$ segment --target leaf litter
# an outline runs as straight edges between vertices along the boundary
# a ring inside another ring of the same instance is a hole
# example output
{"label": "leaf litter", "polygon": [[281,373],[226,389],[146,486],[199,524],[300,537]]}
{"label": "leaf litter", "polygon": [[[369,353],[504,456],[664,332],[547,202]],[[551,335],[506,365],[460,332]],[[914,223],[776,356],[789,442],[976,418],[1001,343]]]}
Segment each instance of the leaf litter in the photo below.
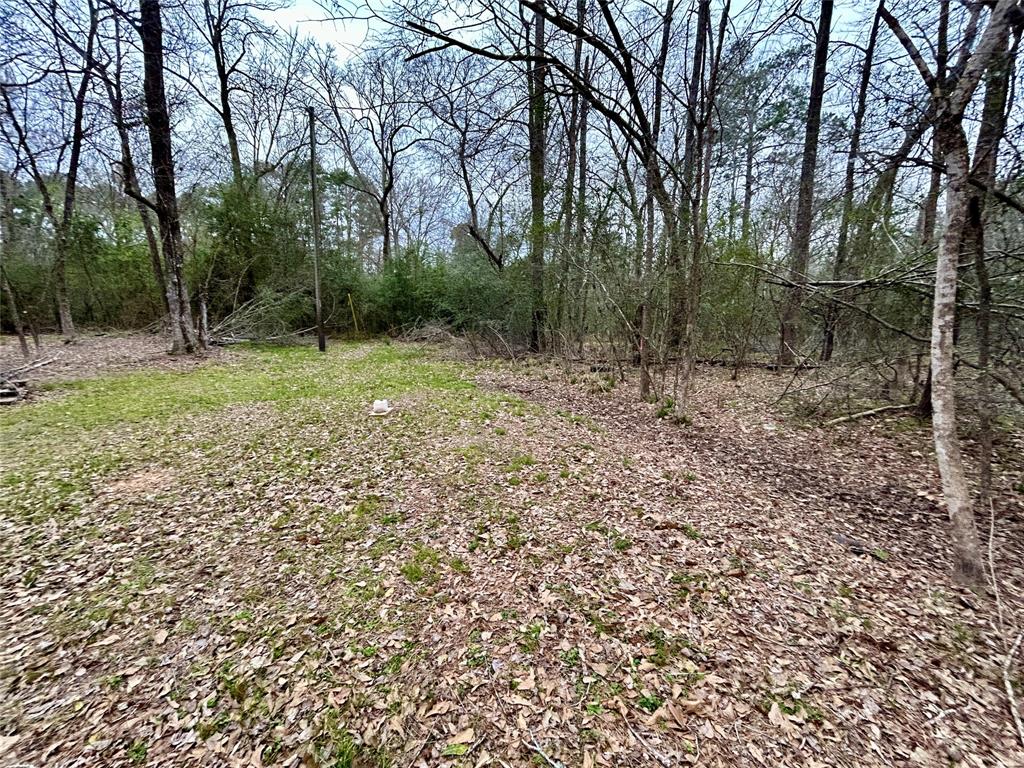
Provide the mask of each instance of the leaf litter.
{"label": "leaf litter", "polygon": [[[75,419],[90,382],[1,414],[6,453],[0,523],[3,596],[0,624],[0,764],[297,766],[1022,765],[1024,758],[1011,727],[1000,672],[1004,651],[992,600],[962,593],[951,583],[946,527],[926,431],[898,418],[826,429],[797,425],[768,406],[782,383],[769,373],[749,373],[737,384],[717,370],[701,371],[688,426],[657,418],[657,406],[634,402],[633,385],[608,388],[593,378],[552,366],[461,362],[409,345],[338,345],[323,362],[313,351],[238,350],[224,376],[266,375],[271,390],[238,389],[219,373],[192,393],[208,406],[134,418]],[[1024,576],[1021,459],[1011,439],[1003,452],[993,552],[1006,618],[1019,613]],[[387,396],[399,406],[387,420],[366,417],[368,402]],[[867,542],[869,550],[855,555],[841,537]]]}

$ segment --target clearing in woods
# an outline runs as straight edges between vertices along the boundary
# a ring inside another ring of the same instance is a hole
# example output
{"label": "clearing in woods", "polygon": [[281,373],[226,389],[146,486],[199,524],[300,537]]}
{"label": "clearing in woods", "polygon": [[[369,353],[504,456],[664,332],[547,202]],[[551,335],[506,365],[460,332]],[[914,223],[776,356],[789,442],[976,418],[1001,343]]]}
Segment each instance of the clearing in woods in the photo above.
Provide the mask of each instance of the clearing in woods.
{"label": "clearing in woods", "polygon": [[[325,359],[309,348],[246,348],[184,370],[145,368],[62,383],[0,414],[4,452],[0,505],[0,762],[43,765],[618,766],[681,765],[761,766],[1022,765],[1003,687],[993,601],[960,593],[951,583],[948,538],[927,431],[909,418],[883,418],[826,429],[798,424],[769,409],[785,378],[755,371],[732,383],[723,370],[701,371],[689,425],[657,418],[657,407],[635,402],[634,384],[612,388],[601,377],[545,366],[457,361],[437,350],[395,344],[333,344]],[[1024,507],[1019,487],[1000,489],[993,555],[1007,608],[1020,609],[1024,574]],[[1002,475],[1020,477],[1021,443],[1004,446]],[[369,404],[384,396],[398,406],[387,418],[368,417]],[[861,539],[866,552],[855,555],[835,535]]]}

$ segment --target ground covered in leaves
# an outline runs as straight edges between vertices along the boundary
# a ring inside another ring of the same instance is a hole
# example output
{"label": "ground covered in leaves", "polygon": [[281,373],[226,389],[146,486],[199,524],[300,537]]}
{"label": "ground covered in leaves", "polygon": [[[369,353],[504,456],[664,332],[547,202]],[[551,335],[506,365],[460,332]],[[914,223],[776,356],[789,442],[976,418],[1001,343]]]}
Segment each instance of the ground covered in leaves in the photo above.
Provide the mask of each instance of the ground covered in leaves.
{"label": "ground covered in leaves", "polygon": [[[778,766],[1018,766],[1024,764],[1003,685],[1003,665],[1024,597],[1023,439],[1019,431],[1002,433],[992,552],[1001,601],[961,592],[950,581],[950,555],[927,429],[906,418],[879,419],[826,428],[798,423],[769,407],[784,381],[770,374],[702,370],[685,421],[635,399],[634,385],[555,365],[458,362],[435,349],[383,344],[333,344],[326,358],[309,348],[247,348],[188,370],[143,369],[79,379],[0,412],[4,456],[0,501],[0,765],[351,766]],[[386,418],[369,416],[371,400],[385,396],[397,406]],[[1021,667],[1014,663],[1007,676],[1020,690]]]}

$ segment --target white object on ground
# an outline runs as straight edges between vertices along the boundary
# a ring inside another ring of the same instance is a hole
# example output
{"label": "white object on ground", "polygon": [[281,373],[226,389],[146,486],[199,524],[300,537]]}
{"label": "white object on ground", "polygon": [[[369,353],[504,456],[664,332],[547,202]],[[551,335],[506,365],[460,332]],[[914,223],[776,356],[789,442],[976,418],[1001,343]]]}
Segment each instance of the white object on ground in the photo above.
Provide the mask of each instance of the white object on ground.
{"label": "white object on ground", "polygon": [[387,399],[380,400],[375,400],[373,403],[371,415],[379,416],[388,414],[392,409]]}

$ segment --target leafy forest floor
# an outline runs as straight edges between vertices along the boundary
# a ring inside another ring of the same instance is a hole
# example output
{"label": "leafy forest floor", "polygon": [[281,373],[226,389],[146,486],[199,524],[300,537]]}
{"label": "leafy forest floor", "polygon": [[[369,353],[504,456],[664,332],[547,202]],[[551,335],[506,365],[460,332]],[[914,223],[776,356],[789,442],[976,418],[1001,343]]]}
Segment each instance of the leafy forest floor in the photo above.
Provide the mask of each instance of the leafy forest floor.
{"label": "leafy forest floor", "polygon": [[[1006,638],[1024,610],[1024,435],[1002,433],[992,556],[1000,582],[1003,634],[993,600],[956,589],[928,431],[911,418],[878,418],[827,428],[799,423],[770,407],[786,378],[765,372],[700,371],[688,425],[658,417],[658,406],[636,402],[634,383],[612,387],[600,376],[547,363],[460,362],[441,349],[382,343],[332,344],[326,358],[307,347],[238,347],[202,364],[165,364],[139,340],[134,371],[116,353],[115,338],[84,340],[72,353],[82,359],[28,402],[0,410],[3,461],[0,513],[0,765],[403,766],[429,765],[990,766],[1024,766],[1003,687]],[[371,400],[386,396],[397,406],[386,418],[368,416]],[[863,554],[851,552],[842,536],[864,541]],[[1020,661],[1007,673],[1021,693]]]}

